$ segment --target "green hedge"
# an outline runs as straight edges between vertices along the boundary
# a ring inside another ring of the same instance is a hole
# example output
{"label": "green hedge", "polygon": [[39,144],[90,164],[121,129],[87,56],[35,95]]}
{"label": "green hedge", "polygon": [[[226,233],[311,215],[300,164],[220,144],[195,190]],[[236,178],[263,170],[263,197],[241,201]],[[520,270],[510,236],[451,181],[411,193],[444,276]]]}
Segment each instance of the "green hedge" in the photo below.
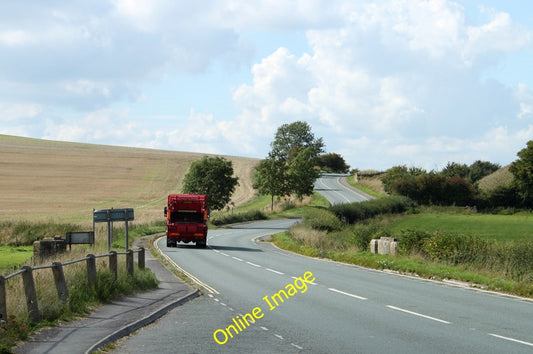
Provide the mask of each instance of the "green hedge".
{"label": "green hedge", "polygon": [[343,204],[331,206],[328,210],[332,212],[341,220],[351,224],[383,214],[394,213],[401,213],[408,210],[416,204],[409,198],[402,196],[391,196],[378,199],[375,199],[367,201],[348,204]]}
{"label": "green hedge", "polygon": [[264,220],[268,217],[262,212],[258,210],[253,210],[243,213],[238,213],[231,215],[227,214],[227,215],[216,216],[210,219],[210,221],[212,224],[217,226],[229,224],[249,221],[258,220]]}

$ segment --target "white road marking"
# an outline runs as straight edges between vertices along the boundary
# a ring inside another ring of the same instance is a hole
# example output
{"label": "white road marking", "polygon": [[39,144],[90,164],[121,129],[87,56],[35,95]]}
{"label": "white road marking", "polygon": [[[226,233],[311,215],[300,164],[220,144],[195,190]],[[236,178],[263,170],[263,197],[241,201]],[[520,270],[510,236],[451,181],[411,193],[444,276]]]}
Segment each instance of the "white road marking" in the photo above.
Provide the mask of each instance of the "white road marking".
{"label": "white road marking", "polygon": [[[313,282],[309,284],[313,285],[319,285],[317,283]],[[299,277],[292,276],[291,278],[293,279],[297,279]]]}
{"label": "white road marking", "polygon": [[533,343],[528,342],[512,338],[499,335],[495,334],[493,334],[489,333],[489,335],[494,337],[510,341],[522,344],[533,347]]}
{"label": "white road marking", "polygon": [[356,298],[360,300],[367,300],[367,298],[353,294],[342,291],[332,288],[328,288],[328,290],[342,294],[348,296]]}
{"label": "white road marking", "polygon": [[266,270],[280,275],[284,275],[284,273],[268,268],[266,268]]}
{"label": "white road marking", "polygon": [[246,262],[246,263],[255,267],[262,267],[260,265],[247,261]]}
{"label": "white road marking", "polygon": [[265,327],[261,326],[260,328],[266,331],[270,330],[269,329]]}
{"label": "white road marking", "polygon": [[238,261],[243,261],[243,260],[237,257],[232,256],[232,258]]}
{"label": "white road marking", "polygon": [[290,344],[300,350],[303,350],[303,347],[300,346],[293,343]]}
{"label": "white road marking", "polygon": [[387,307],[392,309],[410,314],[428,319],[446,324],[450,324],[452,323],[444,320],[429,316],[418,313],[404,309],[396,307],[391,305],[387,305]]}
{"label": "white road marking", "polygon": [[274,334],[274,336],[275,336],[281,340],[285,339],[280,335],[278,334]]}
{"label": "white road marking", "polygon": [[229,255],[225,253],[221,252],[220,253],[220,254],[225,256],[229,257]]}

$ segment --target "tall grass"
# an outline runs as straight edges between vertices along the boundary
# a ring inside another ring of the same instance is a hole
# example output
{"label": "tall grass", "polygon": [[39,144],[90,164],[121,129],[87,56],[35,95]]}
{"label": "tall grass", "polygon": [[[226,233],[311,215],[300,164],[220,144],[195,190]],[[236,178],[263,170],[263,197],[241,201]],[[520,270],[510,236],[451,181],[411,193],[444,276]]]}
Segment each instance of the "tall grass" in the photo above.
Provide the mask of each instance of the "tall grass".
{"label": "tall grass", "polygon": [[[12,277],[6,281],[6,291],[7,309],[9,320],[0,327],[0,349],[5,350],[13,345],[19,340],[24,340],[28,333],[44,325],[52,323],[58,320],[70,320],[74,317],[88,313],[91,307],[99,303],[107,302],[114,298],[131,294],[140,291],[157,287],[157,280],[150,270],[140,270],[136,265],[133,276],[127,275],[124,255],[118,255],[118,277],[116,281],[109,269],[109,265],[106,257],[97,259],[97,285],[93,288],[88,285],[86,262],[81,262],[67,265],[63,267],[69,294],[69,303],[65,305],[60,302],[55,286],[52,270],[50,268],[34,270],[33,274],[42,323],[33,323],[29,318],[23,284],[21,276]],[[57,260],[64,262],[74,259],[80,259],[85,257],[86,253],[79,249],[70,254],[64,254]],[[29,331],[19,330],[22,323]]]}

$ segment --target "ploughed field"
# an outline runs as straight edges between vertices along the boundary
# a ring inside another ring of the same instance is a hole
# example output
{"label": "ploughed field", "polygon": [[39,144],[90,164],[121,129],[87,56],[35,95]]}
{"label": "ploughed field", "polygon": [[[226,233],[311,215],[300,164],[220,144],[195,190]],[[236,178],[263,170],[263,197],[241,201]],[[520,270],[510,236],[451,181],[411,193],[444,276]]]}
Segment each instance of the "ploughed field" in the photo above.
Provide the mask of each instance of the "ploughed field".
{"label": "ploughed field", "polygon": [[[0,135],[0,221],[13,220],[69,222],[85,224],[92,224],[92,209],[131,207],[135,209],[135,220],[146,223],[162,218],[166,198],[168,194],[181,192],[181,182],[191,162],[201,158],[207,154],[147,149],[51,141]],[[258,159],[224,156],[228,160],[232,161],[235,175],[239,177],[239,185],[232,199],[237,206],[252,198],[251,176]]]}

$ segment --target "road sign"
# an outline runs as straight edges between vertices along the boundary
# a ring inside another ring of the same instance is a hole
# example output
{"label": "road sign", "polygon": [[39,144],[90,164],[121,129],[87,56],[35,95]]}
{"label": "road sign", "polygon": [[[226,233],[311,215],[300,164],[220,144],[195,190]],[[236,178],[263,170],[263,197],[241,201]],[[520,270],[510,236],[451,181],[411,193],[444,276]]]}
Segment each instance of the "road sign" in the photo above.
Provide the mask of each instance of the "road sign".
{"label": "road sign", "polygon": [[94,231],[91,231],[87,232],[67,232],[66,235],[66,243],[70,245],[71,244],[94,244]]}
{"label": "road sign", "polygon": [[134,208],[125,208],[121,209],[109,209],[93,210],[93,218],[94,222],[104,222],[125,221],[129,221],[134,220]]}

